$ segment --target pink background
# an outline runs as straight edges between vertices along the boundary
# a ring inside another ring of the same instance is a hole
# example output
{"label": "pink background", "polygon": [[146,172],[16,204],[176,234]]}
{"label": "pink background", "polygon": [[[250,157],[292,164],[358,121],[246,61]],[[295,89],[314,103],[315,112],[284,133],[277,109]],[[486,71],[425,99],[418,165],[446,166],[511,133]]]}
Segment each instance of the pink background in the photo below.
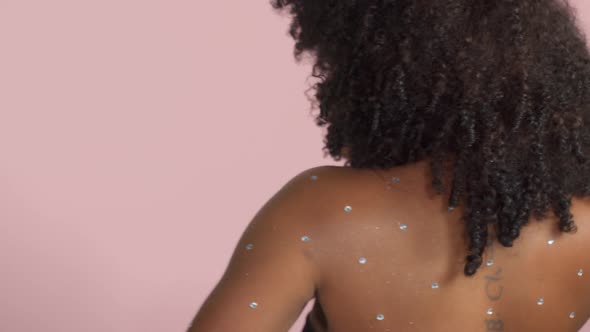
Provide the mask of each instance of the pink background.
{"label": "pink background", "polygon": [[[308,85],[309,64],[296,65],[292,57],[292,42],[286,35],[288,19],[273,14],[267,1],[109,0],[94,1],[64,0],[5,0],[0,2],[0,331],[42,331],[129,332],[184,331],[200,305],[223,272],[237,240],[255,212],[286,181],[301,170],[322,164],[340,164],[324,158],[321,150],[322,132],[312,122],[304,92]],[[581,23],[589,29],[590,5],[577,1]],[[301,330],[301,318],[291,331]]]}

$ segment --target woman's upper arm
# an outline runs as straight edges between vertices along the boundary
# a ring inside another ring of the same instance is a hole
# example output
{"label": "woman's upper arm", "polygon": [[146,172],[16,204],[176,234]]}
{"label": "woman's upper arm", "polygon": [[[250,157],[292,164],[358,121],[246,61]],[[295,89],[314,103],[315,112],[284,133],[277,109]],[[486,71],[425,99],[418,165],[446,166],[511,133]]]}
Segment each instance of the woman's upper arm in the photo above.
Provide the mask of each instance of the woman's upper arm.
{"label": "woman's upper arm", "polygon": [[304,240],[306,225],[313,216],[304,208],[312,202],[306,189],[309,184],[310,174],[316,169],[309,169],[297,175],[286,184],[259,210],[242,235],[233,253],[228,266],[221,279],[205,302],[195,318],[189,332],[204,332],[249,331],[266,332],[287,331],[301,313],[307,302],[313,298],[317,280],[317,272],[312,261],[304,254],[305,245],[309,243]]}

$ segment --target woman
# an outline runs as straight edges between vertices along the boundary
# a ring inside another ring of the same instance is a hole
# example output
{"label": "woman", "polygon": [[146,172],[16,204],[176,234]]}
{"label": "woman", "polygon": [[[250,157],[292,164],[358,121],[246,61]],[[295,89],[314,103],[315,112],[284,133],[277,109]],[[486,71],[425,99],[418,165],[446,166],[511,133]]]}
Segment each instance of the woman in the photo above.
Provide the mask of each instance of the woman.
{"label": "woman", "polygon": [[194,319],[190,332],[235,331],[287,331],[309,300],[315,299],[315,306],[308,315],[305,331],[578,331],[590,315],[590,230],[586,225],[590,216],[590,169],[588,161],[590,142],[590,57],[585,39],[575,20],[574,10],[566,1],[551,0],[274,0],[271,5],[294,16],[289,34],[295,39],[295,56],[298,61],[306,51],[314,56],[313,76],[320,80],[314,87],[320,111],[316,124],[327,127],[325,149],[335,160],[346,159],[345,167],[323,166],[305,170],[293,178],[261,208],[244,233],[223,276]]}

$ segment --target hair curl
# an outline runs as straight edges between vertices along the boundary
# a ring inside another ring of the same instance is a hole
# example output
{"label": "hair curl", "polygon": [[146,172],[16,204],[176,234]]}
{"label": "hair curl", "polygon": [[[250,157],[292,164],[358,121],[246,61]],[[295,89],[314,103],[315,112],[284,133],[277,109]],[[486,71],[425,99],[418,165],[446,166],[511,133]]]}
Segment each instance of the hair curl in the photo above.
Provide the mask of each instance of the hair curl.
{"label": "hair curl", "polygon": [[316,118],[317,126],[328,126],[323,150],[337,160],[342,159],[342,148],[349,148],[346,165],[357,168],[386,168],[430,158],[433,177],[432,184],[441,194],[446,190],[442,181],[445,160],[453,160],[452,181],[448,203],[451,210],[462,202],[465,206],[464,219],[469,245],[464,274],[473,276],[481,264],[490,225],[495,227],[498,241],[510,248],[531,215],[541,220],[551,207],[562,232],[575,233],[576,227],[570,209],[572,195],[586,196],[590,193],[590,175],[587,153],[590,141],[589,101],[590,58],[584,34],[576,24],[575,9],[565,0],[272,0],[271,5],[278,11],[287,10],[292,17],[289,33],[295,40],[294,55],[298,62],[305,51],[315,56],[312,76],[321,79],[313,86],[320,111]]}

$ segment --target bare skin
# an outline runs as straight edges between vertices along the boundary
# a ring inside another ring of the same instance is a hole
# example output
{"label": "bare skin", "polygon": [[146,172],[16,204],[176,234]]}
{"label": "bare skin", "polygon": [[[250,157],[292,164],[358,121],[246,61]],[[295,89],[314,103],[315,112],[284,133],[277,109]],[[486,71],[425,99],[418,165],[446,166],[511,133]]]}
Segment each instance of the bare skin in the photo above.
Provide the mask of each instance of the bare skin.
{"label": "bare skin", "polygon": [[[572,212],[578,226],[577,234],[561,234],[554,216],[541,221],[532,219],[511,248],[504,247],[496,241],[490,242],[484,255],[484,263],[475,276],[466,277],[463,273],[467,242],[461,220],[462,208],[447,212],[445,195],[437,195],[430,187],[430,175],[427,161],[380,171],[330,166],[318,167],[304,171],[282,188],[251,222],[237,246],[227,271],[201,309],[189,331],[287,331],[307,302],[317,297],[310,319],[317,331],[470,331],[578,331],[590,315],[590,233],[585,224],[590,214],[590,199],[574,198]],[[253,250],[243,249],[252,242]],[[303,235],[309,236],[309,241],[301,241]],[[256,300],[256,309],[248,306]]]}

